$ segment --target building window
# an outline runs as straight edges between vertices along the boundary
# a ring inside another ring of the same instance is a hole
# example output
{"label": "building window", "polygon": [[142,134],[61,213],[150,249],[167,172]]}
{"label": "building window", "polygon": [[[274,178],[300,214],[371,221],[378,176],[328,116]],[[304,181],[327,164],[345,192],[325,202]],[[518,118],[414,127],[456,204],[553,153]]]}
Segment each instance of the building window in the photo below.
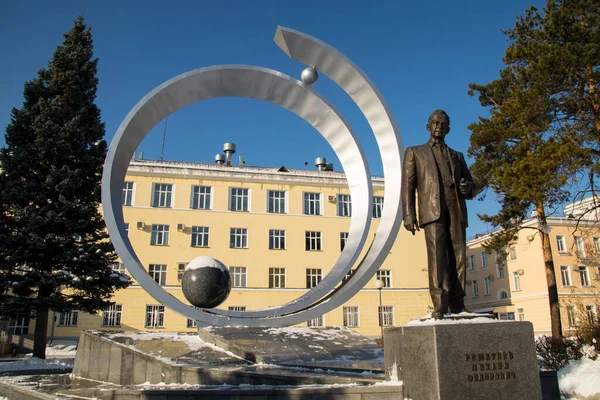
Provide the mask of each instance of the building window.
{"label": "building window", "polygon": [[584,243],[583,238],[580,236],[574,236],[575,246],[576,250],[576,254],[578,258],[585,258],[585,254]]}
{"label": "building window", "polygon": [[154,183],[153,186],[152,207],[167,208],[172,208],[172,194],[173,184],[162,184]]}
{"label": "building window", "polygon": [[491,276],[490,278],[489,276],[484,278],[484,284],[485,296],[490,296],[491,294]]}
{"label": "building window", "polygon": [[488,260],[486,251],[481,253],[482,263],[482,269],[484,269],[488,267]]}
{"label": "building window", "polygon": [[249,189],[245,188],[230,188],[230,211],[234,211],[245,212],[249,211]]}
{"label": "building window", "polygon": [[379,326],[393,326],[393,306],[385,306],[381,307],[378,307],[379,321]]}
{"label": "building window", "polygon": [[24,335],[28,334],[29,324],[29,317],[17,317],[17,318],[9,320],[8,334],[20,335]]}
{"label": "building window", "polygon": [[124,264],[122,263],[112,263],[111,266],[112,271],[117,273],[126,275],[126,268]]}
{"label": "building window", "polygon": [[304,215],[321,215],[321,193],[310,193],[306,192],[308,193],[304,193]]}
{"label": "building window", "polygon": [[319,316],[319,317],[314,318],[307,321],[307,326],[310,327],[324,327],[323,316]]}
{"label": "building window", "polygon": [[479,297],[478,284],[477,280],[473,280],[472,282],[473,294],[473,298],[475,298]]}
{"label": "building window", "polygon": [[153,223],[151,234],[151,245],[161,246],[165,246],[169,244],[169,225],[154,225]]}
{"label": "building window", "polygon": [[562,266],[560,267],[561,273],[561,278],[563,287],[571,286],[572,284],[571,279],[570,270],[568,266]]}
{"label": "building window", "polygon": [[587,319],[589,324],[591,325],[595,325],[597,322],[596,314],[594,305],[586,305],[585,307]]}
{"label": "building window", "polygon": [[504,300],[508,299],[508,294],[505,290],[501,290],[499,293],[499,296],[500,300]]}
{"label": "building window", "polygon": [[230,267],[230,270],[232,282],[232,286],[235,287],[246,287],[246,281],[247,276],[246,267],[239,267],[235,266],[237,267]]}
{"label": "building window", "polygon": [[342,282],[345,282],[351,278],[356,271],[356,269],[350,269],[343,279],[342,278]]}
{"label": "building window", "polygon": [[149,271],[148,269],[149,274],[153,279],[155,281],[161,286],[166,284],[166,278],[167,266],[164,264],[150,264],[149,267]]}
{"label": "building window", "polygon": [[373,218],[381,218],[382,215],[384,198],[380,196],[374,196],[373,201]]}
{"label": "building window", "polygon": [[246,248],[248,247],[247,243],[248,239],[248,228],[230,228],[230,248]]}
{"label": "building window", "polygon": [[476,262],[475,255],[470,255],[470,263],[471,271],[475,271],[476,269]]}
{"label": "building window", "polygon": [[347,243],[348,237],[348,232],[340,232],[340,250],[343,251]]}
{"label": "building window", "polygon": [[497,277],[499,278],[503,278],[505,275],[505,267],[503,264],[499,263],[497,265]]}
{"label": "building window", "polygon": [[518,310],[517,308],[517,313],[518,321],[525,321],[524,310],[523,308],[519,308]]}
{"label": "building window", "polygon": [[210,210],[211,208],[211,200],[212,188],[207,186],[199,186],[196,185],[192,186],[191,199],[191,209]]}
{"label": "building window", "polygon": [[245,312],[246,310],[246,306],[228,306],[228,310],[231,311]]}
{"label": "building window", "polygon": [[565,238],[563,235],[557,235],[556,237],[557,245],[557,249],[559,253],[566,253],[567,251],[566,243]]}
{"label": "building window", "polygon": [[72,312],[59,313],[58,324],[58,326],[77,326],[78,318],[78,311],[70,311]]}
{"label": "building window", "polygon": [[514,290],[517,291],[521,290],[520,280],[520,276],[518,272],[513,272],[513,276]]}
{"label": "building window", "polygon": [[191,247],[209,247],[209,227],[203,226],[192,226],[191,233]]}
{"label": "building window", "polygon": [[318,269],[312,268],[314,269],[306,269],[306,288],[311,288],[315,286],[321,281],[322,277],[322,269]]}
{"label": "building window", "polygon": [[285,268],[269,268],[269,288],[285,288]]}
{"label": "building window", "polygon": [[594,247],[596,255],[596,256],[600,256],[600,237],[594,237],[593,240]]}
{"label": "building window", "polygon": [[286,192],[282,191],[268,190],[268,196],[267,213],[273,213],[286,214]]}
{"label": "building window", "polygon": [[579,273],[581,282],[581,286],[590,286],[590,279],[589,274],[588,267],[584,266],[580,266],[579,269]]}
{"label": "building window", "polygon": [[567,312],[568,322],[570,327],[576,327],[578,324],[577,312],[574,306],[567,306]]}
{"label": "building window", "polygon": [[350,306],[348,307],[343,307],[343,325],[346,327],[359,327],[359,307],[357,306]]}
{"label": "building window", "polygon": [[181,282],[183,278],[184,272],[185,274],[185,269],[188,263],[186,262],[181,262],[177,264],[177,278],[178,282]]}
{"label": "building window", "polygon": [[391,270],[378,270],[376,274],[376,279],[378,280],[382,280],[384,284],[383,288],[389,288],[393,285],[391,285],[391,280],[392,274]]}
{"label": "building window", "polygon": [[155,328],[164,327],[164,305],[146,305],[145,328]]}
{"label": "building window", "polygon": [[286,248],[285,245],[285,230],[271,229],[269,231],[269,249],[279,250],[283,250]]}
{"label": "building window", "polygon": [[351,196],[346,194],[338,194],[337,197],[337,216],[346,217],[351,217],[352,209],[351,200]]}
{"label": "building window", "polygon": [[306,251],[318,251],[322,250],[321,236],[321,232],[310,231],[306,231],[305,241]]}
{"label": "building window", "polygon": [[124,223],[124,226],[127,237],[129,234],[129,223]]}
{"label": "building window", "polygon": [[123,183],[122,204],[124,206],[133,206],[133,202],[134,182],[125,182]]}
{"label": "building window", "polygon": [[107,327],[118,327],[121,325],[122,305],[118,304],[113,305],[109,306],[103,310],[102,326]]}
{"label": "building window", "polygon": [[186,323],[187,328],[196,328],[197,326],[197,321],[193,319],[189,319],[188,317],[187,321],[187,325]]}
{"label": "building window", "polygon": [[509,246],[509,254],[508,256],[510,261],[513,261],[517,259],[517,253],[516,244],[512,244],[510,245]]}

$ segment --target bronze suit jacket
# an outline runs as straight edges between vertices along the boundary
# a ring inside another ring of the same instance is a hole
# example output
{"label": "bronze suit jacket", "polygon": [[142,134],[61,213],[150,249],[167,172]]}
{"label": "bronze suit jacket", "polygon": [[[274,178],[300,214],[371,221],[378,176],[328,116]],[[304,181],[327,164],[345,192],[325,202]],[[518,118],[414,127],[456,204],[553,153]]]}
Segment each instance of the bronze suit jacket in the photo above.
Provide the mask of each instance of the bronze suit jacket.
{"label": "bronze suit jacket", "polygon": [[[418,220],[421,227],[440,218],[441,209],[440,198],[440,178],[438,174],[437,164],[430,143],[406,148],[403,164],[402,186],[401,190],[402,196],[403,218],[409,215],[416,216],[415,203],[415,197],[418,197]],[[459,201],[464,229],[468,226],[468,219],[465,199],[470,199],[474,197],[473,189],[466,195],[461,194],[458,187],[462,178],[473,181],[462,153],[448,148],[451,158],[452,172]]]}

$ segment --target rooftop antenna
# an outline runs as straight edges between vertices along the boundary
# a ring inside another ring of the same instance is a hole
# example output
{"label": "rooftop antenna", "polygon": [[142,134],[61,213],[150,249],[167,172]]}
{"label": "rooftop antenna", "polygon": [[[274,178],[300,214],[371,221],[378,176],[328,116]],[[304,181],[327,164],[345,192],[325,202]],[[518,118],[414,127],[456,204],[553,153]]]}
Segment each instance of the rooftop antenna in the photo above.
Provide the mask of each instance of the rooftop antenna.
{"label": "rooftop antenna", "polygon": [[162,144],[160,160],[162,161],[164,158],[164,153],[165,141],[167,129],[168,119],[168,115],[165,119],[164,131],[163,133]]}

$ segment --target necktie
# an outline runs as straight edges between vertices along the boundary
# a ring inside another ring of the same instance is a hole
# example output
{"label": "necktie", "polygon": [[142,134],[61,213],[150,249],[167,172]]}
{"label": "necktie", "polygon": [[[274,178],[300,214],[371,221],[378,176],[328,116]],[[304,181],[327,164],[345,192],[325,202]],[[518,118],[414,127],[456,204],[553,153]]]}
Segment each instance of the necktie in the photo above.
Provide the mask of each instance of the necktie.
{"label": "necktie", "polygon": [[442,176],[442,180],[447,187],[454,187],[454,180],[452,176],[451,158],[447,147],[444,143],[440,143],[433,146],[434,147],[434,151],[440,172]]}

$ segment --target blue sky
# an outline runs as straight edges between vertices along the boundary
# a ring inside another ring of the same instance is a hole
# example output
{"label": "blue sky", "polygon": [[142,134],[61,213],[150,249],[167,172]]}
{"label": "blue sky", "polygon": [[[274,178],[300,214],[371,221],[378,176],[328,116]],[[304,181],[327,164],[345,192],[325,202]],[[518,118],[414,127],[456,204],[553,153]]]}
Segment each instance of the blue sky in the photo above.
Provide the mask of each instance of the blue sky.
{"label": "blue sky", "polygon": [[[21,107],[24,82],[35,77],[37,70],[46,66],[56,46],[62,43],[62,34],[70,29],[73,20],[81,13],[92,27],[96,55],[99,59],[99,87],[97,100],[106,126],[106,140],[110,141],[123,118],[140,99],[157,85],[188,70],[219,64],[244,64],[268,67],[298,78],[304,66],[288,58],[273,42],[276,27],[280,25],[296,29],[316,37],[341,51],[365,71],[384,95],[396,117],[405,146],[421,144],[429,139],[425,126],[429,113],[441,107],[451,116],[451,129],[446,143],[465,154],[469,144],[469,124],[488,113],[476,99],[467,95],[468,83],[486,83],[498,77],[507,40],[501,30],[513,27],[517,16],[532,4],[542,8],[543,0],[484,1],[478,0],[444,1],[256,1],[54,1],[4,0],[0,5],[0,125],[4,129],[9,122],[12,107]],[[314,168],[314,159],[322,155],[340,169],[335,153],[312,127],[295,115],[270,104],[251,99],[221,98],[192,105],[169,116],[164,156],[166,160],[213,162],[215,153],[221,153],[223,142],[234,142],[248,165],[300,168]],[[339,108],[358,134],[374,175],[382,176],[382,168],[377,146],[366,120],[348,96],[323,75],[313,87]],[[476,213],[492,212],[498,208],[492,194],[484,202],[470,201],[468,236],[487,231],[488,227],[476,218]],[[144,158],[160,158],[164,122],[160,123],[137,149],[144,151]],[[5,144],[2,134],[0,146]]]}

